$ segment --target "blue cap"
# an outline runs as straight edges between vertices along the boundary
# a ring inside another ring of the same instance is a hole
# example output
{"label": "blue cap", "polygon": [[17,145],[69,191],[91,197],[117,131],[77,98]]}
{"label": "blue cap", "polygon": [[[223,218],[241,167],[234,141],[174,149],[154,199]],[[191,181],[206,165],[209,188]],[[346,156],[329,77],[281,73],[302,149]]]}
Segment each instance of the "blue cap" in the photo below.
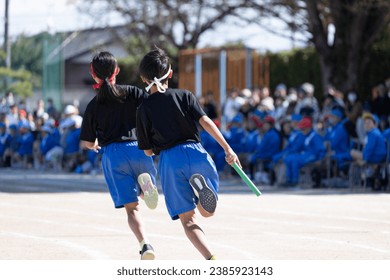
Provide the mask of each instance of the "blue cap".
{"label": "blue cap", "polygon": [[5,128],[6,127],[5,123],[1,122],[0,123],[0,128]]}
{"label": "blue cap", "polygon": [[330,114],[335,116],[341,119],[345,118],[344,117],[344,113],[340,110],[341,109],[335,108],[331,110]]}
{"label": "blue cap", "polygon": [[18,126],[14,124],[11,124],[9,127],[9,129],[12,129],[17,130],[18,128]]}
{"label": "blue cap", "polygon": [[231,122],[242,123],[243,119],[242,115],[239,114],[235,116],[231,121]]}
{"label": "blue cap", "polygon": [[291,117],[291,121],[300,121],[302,119],[302,115],[298,114],[292,114]]}

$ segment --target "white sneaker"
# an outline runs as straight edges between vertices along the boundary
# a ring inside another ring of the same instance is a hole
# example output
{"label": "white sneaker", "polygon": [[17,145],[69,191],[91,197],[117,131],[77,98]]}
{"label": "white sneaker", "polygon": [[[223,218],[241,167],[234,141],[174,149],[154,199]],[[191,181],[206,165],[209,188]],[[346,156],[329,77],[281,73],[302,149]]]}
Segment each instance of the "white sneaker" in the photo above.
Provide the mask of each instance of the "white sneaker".
{"label": "white sneaker", "polygon": [[144,196],[144,200],[147,207],[151,209],[155,209],[157,207],[158,203],[158,192],[157,188],[153,184],[151,177],[148,173],[143,173],[139,175],[137,179],[140,186],[143,192]]}

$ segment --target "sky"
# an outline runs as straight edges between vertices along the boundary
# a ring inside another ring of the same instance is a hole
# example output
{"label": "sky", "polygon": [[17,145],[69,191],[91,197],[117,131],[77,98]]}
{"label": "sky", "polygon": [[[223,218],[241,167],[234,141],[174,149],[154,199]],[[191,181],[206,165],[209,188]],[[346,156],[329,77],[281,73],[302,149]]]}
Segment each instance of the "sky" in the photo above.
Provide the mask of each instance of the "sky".
{"label": "sky", "polygon": [[[79,0],[9,0],[9,35],[14,38],[23,33],[27,35],[33,35],[43,31],[55,32],[77,30],[89,28],[98,26],[89,16],[79,13],[73,3]],[[233,24],[220,25],[216,30],[207,32],[202,36],[198,47],[201,48],[207,46],[218,47],[226,43],[241,41],[248,47],[264,51],[268,50],[273,52],[290,49],[294,46],[290,40],[271,34],[255,25],[249,25],[244,28]],[[0,30],[1,41],[3,41],[5,0],[0,3]],[[121,22],[112,20],[111,23],[118,24]]]}

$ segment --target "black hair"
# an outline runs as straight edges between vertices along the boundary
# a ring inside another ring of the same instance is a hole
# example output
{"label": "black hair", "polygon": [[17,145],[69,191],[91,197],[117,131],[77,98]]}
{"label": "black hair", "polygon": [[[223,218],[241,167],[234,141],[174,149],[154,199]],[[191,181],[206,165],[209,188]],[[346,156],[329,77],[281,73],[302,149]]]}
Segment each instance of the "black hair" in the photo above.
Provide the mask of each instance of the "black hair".
{"label": "black hair", "polygon": [[[140,75],[147,79],[152,81],[155,77],[159,78],[165,75],[169,69],[170,65],[169,58],[166,53],[161,49],[157,47],[146,54],[141,61],[139,67]],[[168,78],[161,81],[163,84]]]}
{"label": "black hair", "polygon": [[98,90],[97,97],[97,103],[104,103],[108,101],[112,101],[123,102],[125,97],[123,93],[115,84],[111,84],[109,80],[114,74],[116,69],[118,65],[116,59],[111,53],[106,51],[103,51],[98,53],[92,58],[91,65],[93,72],[99,79],[103,80],[103,83]]}

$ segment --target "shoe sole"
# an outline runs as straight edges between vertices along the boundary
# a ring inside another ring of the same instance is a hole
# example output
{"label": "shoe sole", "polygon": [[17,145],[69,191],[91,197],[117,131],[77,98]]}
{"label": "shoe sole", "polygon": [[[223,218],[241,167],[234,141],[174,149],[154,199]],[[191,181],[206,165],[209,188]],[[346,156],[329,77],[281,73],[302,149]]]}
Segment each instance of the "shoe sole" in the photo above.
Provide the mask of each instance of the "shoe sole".
{"label": "shoe sole", "polygon": [[199,202],[204,209],[208,212],[210,213],[214,213],[217,205],[217,199],[216,195],[213,190],[211,190],[209,186],[207,184],[203,176],[199,174],[195,174],[191,176],[190,181],[189,181],[192,188],[193,188],[199,199]]}
{"label": "shoe sole", "polygon": [[155,258],[155,256],[154,251],[150,250],[148,250],[144,252],[141,257],[141,260],[154,260]]}
{"label": "shoe sole", "polygon": [[148,208],[152,209],[152,210],[156,208],[158,204],[158,191],[156,187],[153,184],[151,177],[148,173],[143,173],[139,175],[137,179],[140,186],[143,192],[144,196],[144,201]]}

